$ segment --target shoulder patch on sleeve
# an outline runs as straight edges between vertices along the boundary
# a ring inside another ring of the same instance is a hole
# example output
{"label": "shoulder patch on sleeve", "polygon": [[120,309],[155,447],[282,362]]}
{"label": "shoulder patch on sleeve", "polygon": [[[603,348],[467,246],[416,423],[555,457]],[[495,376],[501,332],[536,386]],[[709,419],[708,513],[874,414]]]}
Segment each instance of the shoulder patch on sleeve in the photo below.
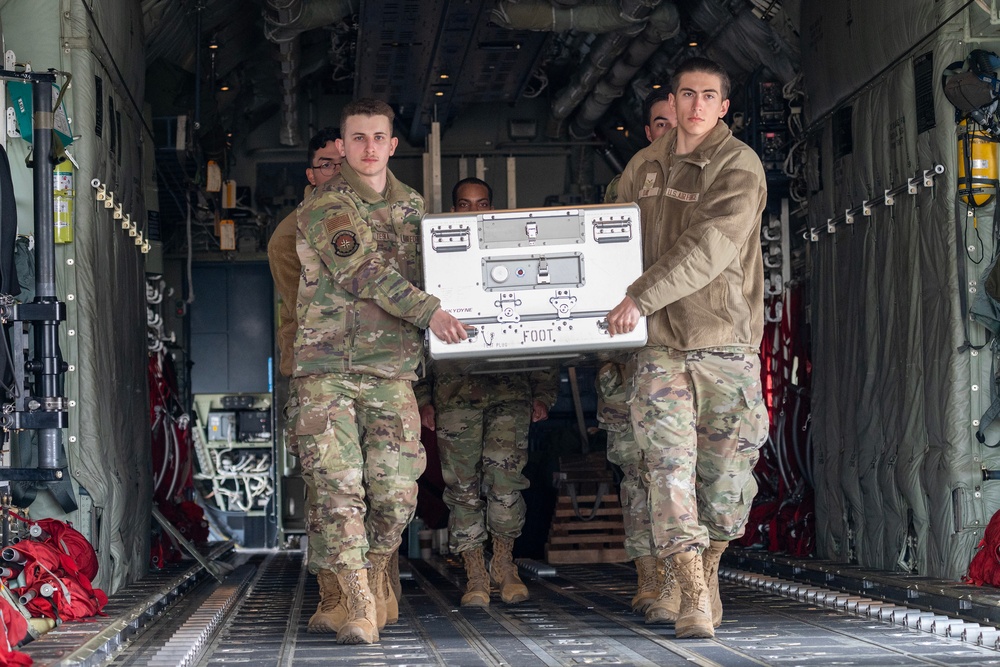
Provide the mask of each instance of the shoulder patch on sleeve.
{"label": "shoulder patch on sleeve", "polygon": [[359,244],[356,236],[354,232],[350,230],[342,230],[334,236],[333,241],[334,250],[336,255],[342,257],[346,257],[354,254],[359,249]]}
{"label": "shoulder patch on sleeve", "polygon": [[350,228],[350,215],[343,213],[329,218],[324,218],[324,224],[327,231],[331,235],[340,230]]}

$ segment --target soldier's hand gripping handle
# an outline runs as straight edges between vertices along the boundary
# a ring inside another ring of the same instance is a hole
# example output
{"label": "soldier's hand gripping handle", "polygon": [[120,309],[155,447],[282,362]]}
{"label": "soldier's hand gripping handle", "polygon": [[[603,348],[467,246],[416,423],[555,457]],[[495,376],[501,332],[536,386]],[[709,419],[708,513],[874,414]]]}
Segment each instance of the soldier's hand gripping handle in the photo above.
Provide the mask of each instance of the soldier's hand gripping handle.
{"label": "soldier's hand gripping handle", "polygon": [[446,343],[456,343],[468,338],[466,327],[462,322],[449,313],[440,308],[432,315],[429,323],[429,327],[436,337]]}

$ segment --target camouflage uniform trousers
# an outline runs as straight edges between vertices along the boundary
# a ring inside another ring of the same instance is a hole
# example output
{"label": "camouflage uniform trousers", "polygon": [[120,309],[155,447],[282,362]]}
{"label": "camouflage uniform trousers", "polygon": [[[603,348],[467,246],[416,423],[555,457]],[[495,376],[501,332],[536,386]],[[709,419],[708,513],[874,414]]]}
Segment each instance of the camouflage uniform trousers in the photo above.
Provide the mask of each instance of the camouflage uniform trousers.
{"label": "camouflage uniform trousers", "polygon": [[323,568],[338,571],[366,568],[368,552],[390,554],[398,548],[403,531],[413,516],[417,495],[416,481],[426,466],[426,455],[419,438],[419,415],[411,381],[391,380],[365,375],[336,373],[299,378],[299,415],[296,429],[298,437],[303,476],[307,489],[307,531],[309,539],[309,570],[314,574]]}
{"label": "camouflage uniform trousers", "polygon": [[[299,413],[299,387],[300,379],[293,376],[288,378],[288,397],[283,409],[285,424],[284,432],[285,440],[285,448],[288,453],[296,458],[300,456],[298,436],[296,432]],[[311,503],[315,501],[315,490],[308,473],[300,465],[299,473],[305,484],[306,496],[303,500],[305,504],[305,513],[307,517]],[[311,555],[312,553],[313,540],[306,540]],[[315,561],[315,557],[309,557],[307,562]]]}
{"label": "camouflage uniform trousers", "polygon": [[449,546],[453,554],[483,546],[487,539],[487,533],[512,540],[520,535],[524,524],[526,507],[521,491],[529,487],[529,482],[522,472],[528,461],[528,438],[532,409],[531,400],[465,401],[437,405],[436,423],[438,443],[444,481],[447,486],[442,497],[449,508]]}
{"label": "camouflage uniform trousers", "polygon": [[298,393],[299,379],[291,376],[288,383],[288,396],[283,410],[285,427],[284,431],[286,451],[290,454],[299,457],[298,437],[296,433],[297,422],[299,413],[299,400]]}
{"label": "camouflage uniform trousers", "polygon": [[639,351],[631,409],[633,429],[645,456],[649,477],[649,500],[655,554],[662,559],[693,547],[703,551],[709,540],[729,541],[742,535],[757,486],[752,473],[768,431],[768,417],[761,390],[759,357],[756,351],[745,347],[717,348],[685,352],[652,345]]}
{"label": "camouflage uniform trousers", "polygon": [[599,427],[607,431],[607,457],[610,462],[619,466],[624,476],[620,485],[620,496],[625,534],[624,547],[629,560],[653,554],[651,526],[648,501],[647,474],[642,451],[636,440],[632,429],[627,401],[628,393],[624,377],[630,377],[634,369],[634,359],[630,358],[629,362],[624,364],[613,361],[605,363],[599,370],[597,377],[597,419]]}

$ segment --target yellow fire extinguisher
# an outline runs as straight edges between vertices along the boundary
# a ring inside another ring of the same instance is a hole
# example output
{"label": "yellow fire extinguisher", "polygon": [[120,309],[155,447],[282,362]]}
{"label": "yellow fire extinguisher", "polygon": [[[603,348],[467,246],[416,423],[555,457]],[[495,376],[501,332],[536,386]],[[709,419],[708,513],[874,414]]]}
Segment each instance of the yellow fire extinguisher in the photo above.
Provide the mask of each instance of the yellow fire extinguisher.
{"label": "yellow fire extinguisher", "polygon": [[75,193],[74,188],[74,175],[72,163],[67,159],[56,165],[53,175],[54,229],[54,239],[56,243],[69,243],[73,241],[73,214]]}
{"label": "yellow fire extinguisher", "polygon": [[997,140],[976,125],[970,127],[968,119],[963,119],[958,126],[958,192],[963,202],[972,207],[979,207],[990,203],[996,195],[998,188],[998,167]]}

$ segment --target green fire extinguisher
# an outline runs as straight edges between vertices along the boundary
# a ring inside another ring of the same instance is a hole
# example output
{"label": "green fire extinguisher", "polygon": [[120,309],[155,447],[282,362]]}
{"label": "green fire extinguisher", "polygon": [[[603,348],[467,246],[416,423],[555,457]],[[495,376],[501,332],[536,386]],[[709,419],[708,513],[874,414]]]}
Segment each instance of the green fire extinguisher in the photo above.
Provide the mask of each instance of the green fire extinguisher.
{"label": "green fire extinguisher", "polygon": [[73,164],[68,160],[64,160],[55,167],[53,174],[54,228],[54,242],[59,243],[69,243],[73,241],[73,220],[74,198],[75,194]]}

